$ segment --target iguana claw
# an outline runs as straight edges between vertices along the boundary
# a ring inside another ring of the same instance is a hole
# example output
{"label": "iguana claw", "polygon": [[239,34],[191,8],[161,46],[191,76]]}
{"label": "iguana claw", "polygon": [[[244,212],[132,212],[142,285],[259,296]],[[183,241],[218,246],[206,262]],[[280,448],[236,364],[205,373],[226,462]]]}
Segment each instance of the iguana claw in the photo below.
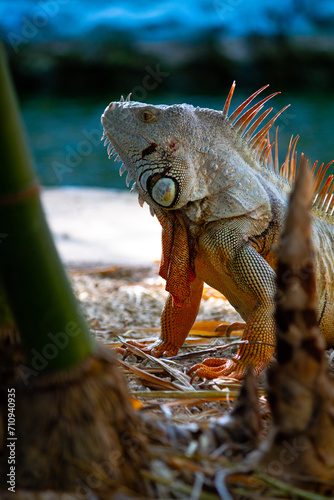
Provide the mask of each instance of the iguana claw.
{"label": "iguana claw", "polygon": [[[179,347],[169,342],[162,340],[157,340],[154,344],[148,345],[141,343],[133,341],[129,341],[126,343],[138,348],[144,352],[144,353],[149,354],[156,357],[170,357],[174,356],[178,353]],[[125,357],[130,354],[129,350],[123,349]],[[118,347],[118,353],[120,350]]]}
{"label": "iguana claw", "polygon": [[201,363],[195,365],[187,372],[191,377],[191,384],[196,377],[199,377],[209,379],[215,379],[221,377],[227,377],[240,380],[244,377],[249,367],[252,366],[256,375],[258,375],[264,368],[265,364],[260,362],[254,366],[253,362],[249,364],[235,358],[230,359],[214,358],[207,358]]}
{"label": "iguana claw", "polygon": [[156,357],[171,357],[177,355],[178,351],[179,351],[179,347],[174,344],[171,343],[164,340],[158,340],[158,341],[154,343],[151,349],[151,354],[155,356]]}
{"label": "iguana claw", "polygon": [[176,356],[179,351],[179,347],[164,340],[158,340],[160,341],[153,343],[152,355],[156,357],[157,358],[159,358],[163,356],[167,358],[169,358],[173,356]]}

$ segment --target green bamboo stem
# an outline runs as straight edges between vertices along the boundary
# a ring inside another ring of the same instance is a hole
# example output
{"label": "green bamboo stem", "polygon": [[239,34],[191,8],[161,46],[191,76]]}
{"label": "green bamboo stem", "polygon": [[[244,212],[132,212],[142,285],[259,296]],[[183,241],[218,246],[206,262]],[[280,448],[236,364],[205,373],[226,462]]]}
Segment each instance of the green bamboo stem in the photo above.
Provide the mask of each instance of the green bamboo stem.
{"label": "green bamboo stem", "polygon": [[70,285],[64,269],[58,255],[45,219],[40,200],[38,185],[7,66],[3,49],[0,46],[0,100],[1,104],[0,129],[1,168],[0,177],[0,234],[5,234],[6,238],[0,240],[0,274],[12,312],[20,332],[28,366],[37,372],[50,373],[75,366],[88,356],[93,351],[93,341]]}

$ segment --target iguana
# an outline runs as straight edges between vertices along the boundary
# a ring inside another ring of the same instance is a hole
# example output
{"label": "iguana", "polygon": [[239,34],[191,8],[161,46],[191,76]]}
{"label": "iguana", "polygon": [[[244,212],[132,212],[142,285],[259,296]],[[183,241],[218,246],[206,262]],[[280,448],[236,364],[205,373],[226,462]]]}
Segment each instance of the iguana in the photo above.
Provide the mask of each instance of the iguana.
{"label": "iguana", "polygon": [[[221,292],[247,323],[242,338],[253,343],[242,343],[233,359],[210,358],[190,370],[190,374],[208,378],[223,376],[243,377],[249,365],[259,374],[270,360],[275,350],[275,326],[273,316],[274,309],[276,256],[275,251],[285,218],[288,195],[295,176],[297,159],[296,145],[299,136],[291,138],[285,162],[279,168],[277,142],[270,143],[269,131],[277,118],[288,106],[279,111],[273,118],[265,120],[273,108],[262,110],[265,104],[279,92],[273,93],[250,107],[250,102],[269,85],[263,87],[254,93],[229,115],[229,109],[235,86],[234,81],[222,111],[185,105],[152,105],[131,101],[129,96],[109,105],[102,114],[103,136],[110,158],[117,153],[116,161],[123,161],[119,174],[128,169],[126,181],[127,185],[134,179],[141,206],[146,201],[162,226],[162,255],[159,273],[166,281],[166,289],[169,293],[161,318],[161,338],[151,349],[155,356],[174,356],[183,344],[197,316],[204,282]],[[327,346],[334,346],[334,182],[331,174],[324,183],[325,173],[332,162],[317,169],[317,161],[312,169],[315,179],[315,193],[312,211],[314,218],[313,241],[316,249],[317,289],[319,300],[319,324]]]}

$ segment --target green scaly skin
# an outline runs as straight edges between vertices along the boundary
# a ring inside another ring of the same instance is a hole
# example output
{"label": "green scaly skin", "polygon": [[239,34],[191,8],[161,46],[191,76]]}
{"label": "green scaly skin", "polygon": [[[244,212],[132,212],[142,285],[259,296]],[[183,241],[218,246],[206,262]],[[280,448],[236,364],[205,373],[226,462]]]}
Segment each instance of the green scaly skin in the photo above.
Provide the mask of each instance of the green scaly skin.
{"label": "green scaly skin", "polygon": [[[110,155],[118,154],[122,163],[121,172],[128,170],[127,185],[134,178],[140,204],[146,201],[162,225],[162,255],[160,274],[166,281],[166,288],[169,293],[161,319],[161,338],[150,350],[157,356],[174,356],[183,344],[196,318],[205,282],[222,293],[245,320],[246,325],[242,339],[263,343],[242,344],[233,359],[210,358],[190,369],[192,374],[208,378],[223,376],[243,377],[248,366],[252,366],[257,374],[265,368],[274,353],[276,341],[273,315],[275,304],[277,259],[275,253],[285,219],[288,196],[294,176],[296,139],[289,149],[288,157],[280,170],[272,158],[268,132],[279,113],[269,123],[256,130],[270,110],[266,110],[256,119],[265,102],[276,94],[271,95],[244,111],[247,106],[262,89],[256,92],[228,118],[228,109],[235,85],[233,85],[223,111],[195,108],[190,105],[154,106],[122,99],[109,105],[102,116],[104,134]],[[321,208],[325,192],[321,192],[313,208],[314,223],[313,242],[316,249],[317,289],[319,300],[319,325],[328,347],[334,345],[334,219],[331,213],[334,201],[329,202],[331,177],[324,190],[329,194]],[[286,280],[294,278],[287,272]]]}

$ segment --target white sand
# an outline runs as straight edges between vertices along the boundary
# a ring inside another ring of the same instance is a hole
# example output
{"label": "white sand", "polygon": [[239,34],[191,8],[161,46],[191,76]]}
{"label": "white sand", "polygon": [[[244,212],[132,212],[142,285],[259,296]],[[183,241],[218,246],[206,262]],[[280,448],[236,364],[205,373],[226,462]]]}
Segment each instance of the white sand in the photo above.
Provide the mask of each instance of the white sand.
{"label": "white sand", "polygon": [[160,225],[157,219],[152,217],[146,204],[141,208],[138,203],[137,195],[127,192],[108,189],[67,187],[65,188],[44,188],[42,194],[42,200],[46,214],[57,248],[64,263],[71,266],[106,266],[110,265],[143,266],[151,265],[154,261],[160,259],[161,251],[161,232]]}

